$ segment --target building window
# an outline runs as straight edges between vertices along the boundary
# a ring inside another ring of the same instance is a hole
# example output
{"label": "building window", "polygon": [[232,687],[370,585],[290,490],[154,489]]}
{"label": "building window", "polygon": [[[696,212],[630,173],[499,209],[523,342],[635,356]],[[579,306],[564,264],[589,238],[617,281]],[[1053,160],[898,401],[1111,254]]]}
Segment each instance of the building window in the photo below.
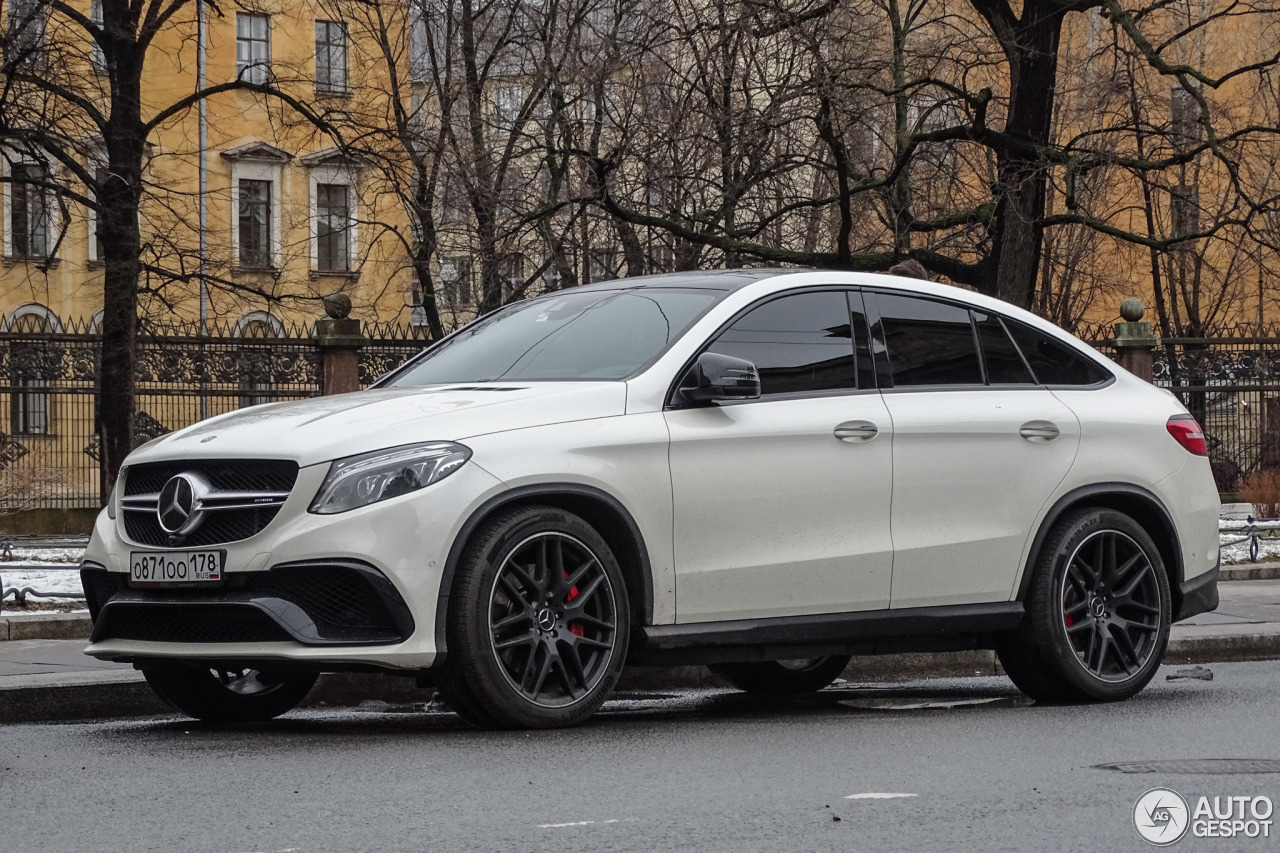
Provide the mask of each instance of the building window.
{"label": "building window", "polygon": [[9,68],[23,67],[30,69],[39,68],[44,62],[45,33],[47,17],[47,5],[41,0],[11,0],[8,23],[7,46],[5,54],[5,65]]}
{"label": "building window", "polygon": [[[101,45],[91,36],[90,60],[91,66],[95,73],[103,74],[107,72],[106,60]],[[91,21],[97,29],[101,30],[104,22],[102,0],[91,0],[90,7],[90,13]]]}
{"label": "building window", "polygon": [[525,258],[523,254],[513,254],[503,257],[500,267],[502,279],[503,297],[504,303],[522,294],[525,284],[524,270],[525,266]]}
{"label": "building window", "polygon": [[[88,212],[88,260],[92,263],[102,262],[104,258],[103,248],[98,226],[99,222],[98,212],[91,207]],[[95,171],[95,177],[98,187],[104,187],[108,177],[108,170],[104,167],[97,167]]]}
{"label": "building window", "polygon": [[348,92],[347,69],[347,37],[345,24],[337,22],[316,21],[315,27],[316,53],[316,93],[321,94],[342,94]]}
{"label": "building window", "polygon": [[238,78],[254,84],[266,84],[270,71],[270,47],[269,18],[264,15],[237,13],[237,74]]}
{"label": "building window", "polygon": [[43,258],[48,256],[50,231],[50,208],[47,189],[44,185],[49,178],[44,167],[34,164],[15,164],[11,171],[11,254],[18,257]]}
{"label": "building window", "polygon": [[241,267],[270,267],[272,259],[271,244],[271,181],[261,180],[240,179],[238,183],[238,215],[239,261]]}
{"label": "building window", "polygon": [[350,211],[348,198],[349,188],[346,184],[316,184],[316,215],[317,269],[324,271],[346,271],[350,269],[349,235],[350,223]]}
{"label": "building window", "polygon": [[442,258],[440,265],[439,279],[441,283],[439,291],[443,305],[451,307],[469,306],[473,301],[470,259],[465,257]]}
{"label": "building window", "polygon": [[515,85],[497,87],[495,94],[495,114],[497,125],[501,130],[510,131],[516,126],[523,103],[523,92],[522,87]]}
{"label": "building window", "polygon": [[265,312],[255,311],[240,319],[234,331],[235,335],[247,341],[239,347],[238,360],[240,383],[240,408],[275,402],[273,353],[271,346],[253,345],[250,341],[280,337],[283,332],[280,322]]}
{"label": "building window", "polygon": [[10,413],[10,432],[15,435],[48,435],[50,431],[50,396],[48,390],[51,376],[56,371],[61,352],[48,337],[62,329],[45,306],[30,303],[16,310],[9,319],[8,332],[31,335],[30,339],[12,340],[10,347],[10,366],[12,386]]}
{"label": "building window", "polygon": [[598,282],[616,279],[620,277],[620,271],[617,252],[607,249],[597,249],[589,252],[589,262],[588,277],[590,282]]}

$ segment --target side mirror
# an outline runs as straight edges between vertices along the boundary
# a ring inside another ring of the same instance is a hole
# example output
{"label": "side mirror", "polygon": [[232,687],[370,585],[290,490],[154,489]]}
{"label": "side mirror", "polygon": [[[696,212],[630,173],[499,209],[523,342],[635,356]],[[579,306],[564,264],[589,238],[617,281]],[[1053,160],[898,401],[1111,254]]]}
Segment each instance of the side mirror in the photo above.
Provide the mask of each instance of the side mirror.
{"label": "side mirror", "polygon": [[678,401],[688,404],[703,404],[720,400],[755,399],[761,397],[761,384],[757,368],[749,361],[711,352],[703,352],[680,381],[676,394]]}

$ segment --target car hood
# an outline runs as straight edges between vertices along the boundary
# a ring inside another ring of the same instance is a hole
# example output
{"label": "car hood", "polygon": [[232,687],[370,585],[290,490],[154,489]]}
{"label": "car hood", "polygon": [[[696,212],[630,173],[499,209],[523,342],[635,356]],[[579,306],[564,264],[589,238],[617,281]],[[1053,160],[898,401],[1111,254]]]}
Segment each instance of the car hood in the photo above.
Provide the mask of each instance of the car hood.
{"label": "car hood", "polygon": [[292,402],[260,405],[217,416],[156,439],[130,455],[127,465],[172,459],[227,458],[291,459],[304,466],[373,450],[422,441],[441,440],[461,441],[473,436],[538,426],[621,415],[625,412],[626,384],[621,382],[542,382],[521,384],[504,383],[377,389]]}

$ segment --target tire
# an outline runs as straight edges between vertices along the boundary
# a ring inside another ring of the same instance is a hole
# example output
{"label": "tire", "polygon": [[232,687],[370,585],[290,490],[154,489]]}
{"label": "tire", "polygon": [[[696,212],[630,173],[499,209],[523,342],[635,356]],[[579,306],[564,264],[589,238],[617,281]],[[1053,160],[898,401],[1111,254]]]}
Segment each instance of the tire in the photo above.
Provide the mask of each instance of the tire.
{"label": "tire", "polygon": [[816,692],[828,686],[841,675],[851,660],[851,655],[833,655],[809,659],[720,664],[708,666],[710,670],[738,689],[751,693],[770,695],[786,695]]}
{"label": "tire", "polygon": [[252,669],[233,670],[191,667],[144,668],[143,674],[155,693],[165,702],[180,712],[192,717],[211,722],[256,722],[272,719],[293,709],[303,700],[318,679],[318,672],[263,672]]}
{"label": "tire", "polygon": [[460,715],[483,728],[553,728],[577,724],[595,713],[618,682],[627,651],[630,623],[629,601],[621,569],[605,540],[581,517],[553,507],[534,506],[508,512],[483,525],[468,543],[460,561],[448,605],[446,632],[448,654],[435,676],[443,699]]}
{"label": "tire", "polygon": [[1059,703],[1118,701],[1134,696],[1150,682],[1162,660],[1169,637],[1171,606],[1169,581],[1159,550],[1144,528],[1127,515],[1110,509],[1094,508],[1072,511],[1055,524],[1035,560],[1022,625],[998,640],[996,651],[1007,674],[1023,692],[1040,702]]}

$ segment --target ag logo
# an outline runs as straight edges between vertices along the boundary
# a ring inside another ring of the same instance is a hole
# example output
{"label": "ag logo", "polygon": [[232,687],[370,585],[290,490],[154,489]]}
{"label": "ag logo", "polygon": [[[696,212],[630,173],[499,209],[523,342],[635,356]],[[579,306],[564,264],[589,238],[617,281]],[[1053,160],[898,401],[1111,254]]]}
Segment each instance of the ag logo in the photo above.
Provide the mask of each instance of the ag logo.
{"label": "ag logo", "polygon": [[1144,840],[1156,846],[1167,846],[1179,841],[1187,832],[1189,825],[1189,808],[1184,798],[1175,791],[1165,788],[1154,788],[1143,794],[1134,806],[1133,818],[1135,827]]}

